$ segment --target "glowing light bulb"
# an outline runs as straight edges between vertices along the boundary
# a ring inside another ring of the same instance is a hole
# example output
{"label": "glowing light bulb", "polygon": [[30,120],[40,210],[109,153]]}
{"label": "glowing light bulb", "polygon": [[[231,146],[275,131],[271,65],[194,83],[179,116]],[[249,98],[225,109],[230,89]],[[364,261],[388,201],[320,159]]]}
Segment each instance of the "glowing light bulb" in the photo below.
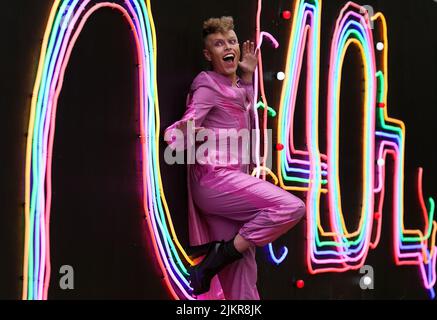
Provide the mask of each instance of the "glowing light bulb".
{"label": "glowing light bulb", "polygon": [[384,44],[382,42],[378,42],[376,46],[376,47],[378,51],[382,51],[384,48]]}
{"label": "glowing light bulb", "polygon": [[291,19],[291,12],[288,10],[286,10],[282,12],[282,15],[283,19],[287,20]]}
{"label": "glowing light bulb", "polygon": [[283,72],[278,72],[277,75],[277,79],[281,81],[285,79],[285,73]]}
{"label": "glowing light bulb", "polygon": [[368,286],[372,283],[372,279],[368,276],[364,277],[363,281],[366,286]]}
{"label": "glowing light bulb", "polygon": [[297,288],[301,289],[303,288],[305,284],[303,280],[298,280],[296,283]]}

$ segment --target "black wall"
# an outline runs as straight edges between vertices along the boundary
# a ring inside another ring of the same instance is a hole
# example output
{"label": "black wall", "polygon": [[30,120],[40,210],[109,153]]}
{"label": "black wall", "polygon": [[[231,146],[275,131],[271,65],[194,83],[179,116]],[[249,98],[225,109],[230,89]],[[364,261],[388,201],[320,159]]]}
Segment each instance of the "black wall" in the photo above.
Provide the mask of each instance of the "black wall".
{"label": "black wall", "polygon": [[[118,12],[102,8],[90,19],[78,41],[68,67],[58,109],[53,167],[53,198],[51,228],[52,264],[52,279],[49,299],[129,298],[148,299],[169,299],[159,277],[159,272],[149,249],[150,240],[141,214],[140,173],[137,160],[139,127],[135,104],[137,98],[134,49],[128,27]],[[19,299],[21,295],[24,224],[23,215],[25,146],[31,95],[36,74],[40,47],[52,0],[19,0],[7,2],[0,13],[1,33],[0,72],[0,299]],[[437,3],[431,0],[380,1],[365,1],[386,15],[389,29],[389,114],[405,122],[407,129],[407,146],[405,173],[406,226],[421,228],[421,221],[416,200],[415,177],[417,166],[424,166],[424,196],[436,196],[437,156],[434,138],[437,97],[437,38],[433,35],[437,28]],[[276,248],[285,243],[290,251],[287,259],[279,268],[267,262],[264,250],[259,250],[259,290],[263,299],[426,299],[427,295],[421,286],[417,267],[395,267],[392,254],[390,217],[386,214],[381,242],[376,250],[370,251],[367,263],[375,268],[375,291],[363,291],[358,287],[359,272],[308,276],[304,262],[304,222],[276,242]],[[186,94],[192,80],[206,65],[201,57],[201,22],[211,16],[234,15],[240,41],[254,38],[257,0],[187,1],[152,1],[158,41],[158,81],[162,129],[180,118],[184,111]],[[273,34],[282,44],[277,51],[265,45],[263,50],[266,92],[271,106],[278,106],[281,83],[271,76],[283,69],[289,22],[280,19],[282,9],[292,9],[293,1],[264,1],[262,29]],[[163,184],[179,237],[183,244],[187,243],[185,167],[168,166],[161,161]],[[329,46],[337,16],[346,1],[323,1],[320,99],[322,110],[325,106]],[[342,172],[354,166],[355,149],[349,147],[356,139],[354,124],[360,119],[358,114],[342,112],[341,118],[350,122],[342,128],[341,150],[352,155],[341,159]],[[352,51],[344,71],[342,105],[356,103],[360,88],[356,85],[361,69],[353,64],[355,55]],[[59,267],[67,263],[75,268],[75,291],[59,290]],[[354,185],[360,181],[352,174],[349,178],[342,177],[345,206],[355,207],[357,195]],[[295,279],[305,279],[306,287],[298,291],[293,285]],[[386,199],[385,213],[391,212],[390,198]],[[348,217],[352,228],[359,217]],[[327,144],[321,140],[322,150]]]}

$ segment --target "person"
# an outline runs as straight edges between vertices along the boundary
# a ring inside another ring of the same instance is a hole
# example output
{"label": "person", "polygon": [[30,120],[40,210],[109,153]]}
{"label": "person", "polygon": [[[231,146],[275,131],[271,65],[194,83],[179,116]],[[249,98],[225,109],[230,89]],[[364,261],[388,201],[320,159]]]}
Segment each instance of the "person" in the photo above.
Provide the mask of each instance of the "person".
{"label": "person", "polygon": [[[269,182],[249,175],[251,163],[242,163],[242,155],[230,156],[234,161],[222,161],[220,157],[230,149],[222,150],[218,148],[208,151],[207,161],[187,165],[189,217],[190,254],[202,253],[206,255],[200,263],[189,269],[190,281],[194,295],[208,299],[253,300],[260,300],[257,285],[257,267],[255,257],[256,247],[263,246],[275,240],[296,225],[305,214],[305,204],[297,197]],[[187,107],[182,119],[169,126],[165,131],[166,141],[172,149],[183,150],[188,147],[187,139],[189,123],[193,124],[196,131],[209,130],[215,133],[223,129],[236,130],[253,129],[255,120],[253,106],[254,100],[253,77],[257,62],[257,51],[253,42],[246,41],[240,49],[232,17],[209,18],[203,25],[204,56],[213,70],[200,72],[194,80],[187,98]],[[175,139],[177,130],[184,132],[184,140]],[[237,76],[238,67],[241,77]]]}

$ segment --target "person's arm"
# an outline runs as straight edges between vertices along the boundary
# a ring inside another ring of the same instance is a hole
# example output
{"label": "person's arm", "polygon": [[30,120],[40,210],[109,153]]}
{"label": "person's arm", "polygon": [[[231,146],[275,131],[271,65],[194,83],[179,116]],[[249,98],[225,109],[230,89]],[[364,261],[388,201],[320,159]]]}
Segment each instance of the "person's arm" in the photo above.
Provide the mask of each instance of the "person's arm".
{"label": "person's arm", "polygon": [[246,91],[247,97],[252,105],[253,101],[254,103],[254,85],[252,80],[249,82],[245,80],[241,77],[240,80],[240,84]]}
{"label": "person's arm", "polygon": [[253,87],[253,78],[254,72],[248,71],[250,72],[242,72],[241,76],[241,80],[243,81],[245,85],[252,85]]}
{"label": "person's arm", "polygon": [[250,163],[248,167],[249,171],[248,174],[251,174],[253,169],[256,168],[255,151],[255,147],[252,142],[255,128],[255,116],[254,112],[257,112],[254,106],[255,101],[254,100],[254,85],[253,81],[254,73],[256,69],[258,58],[257,59],[258,50],[255,50],[255,43],[247,41],[243,44],[242,53],[242,61],[239,62],[239,66],[241,73],[240,84],[244,89],[245,87],[247,99],[250,105],[249,116],[250,144]]}
{"label": "person's arm", "polygon": [[253,87],[251,86],[250,88],[246,89],[249,96],[250,95],[251,96],[250,100],[250,104],[248,114],[249,112],[249,117],[248,122],[249,120],[250,152],[249,174],[252,174],[253,168],[254,170],[257,166],[256,161],[256,147],[255,143],[256,139],[256,117],[255,112],[257,112],[258,111],[254,108],[253,99]]}
{"label": "person's arm", "polygon": [[189,134],[193,135],[198,130],[202,129],[201,125],[209,112],[215,104],[216,93],[209,86],[200,86],[188,95],[187,100],[187,108],[182,118],[167,128],[164,133],[164,138],[165,140],[173,150],[181,151],[187,148],[189,141],[195,142],[192,140],[188,140]]}

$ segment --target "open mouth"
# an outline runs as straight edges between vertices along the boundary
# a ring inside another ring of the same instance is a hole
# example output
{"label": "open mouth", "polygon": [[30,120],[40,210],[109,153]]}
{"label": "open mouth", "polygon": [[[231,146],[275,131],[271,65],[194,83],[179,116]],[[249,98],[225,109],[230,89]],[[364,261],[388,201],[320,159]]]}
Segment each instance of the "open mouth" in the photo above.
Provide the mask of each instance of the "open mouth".
{"label": "open mouth", "polygon": [[232,53],[225,55],[223,58],[224,61],[228,63],[233,63],[235,59],[235,55]]}

